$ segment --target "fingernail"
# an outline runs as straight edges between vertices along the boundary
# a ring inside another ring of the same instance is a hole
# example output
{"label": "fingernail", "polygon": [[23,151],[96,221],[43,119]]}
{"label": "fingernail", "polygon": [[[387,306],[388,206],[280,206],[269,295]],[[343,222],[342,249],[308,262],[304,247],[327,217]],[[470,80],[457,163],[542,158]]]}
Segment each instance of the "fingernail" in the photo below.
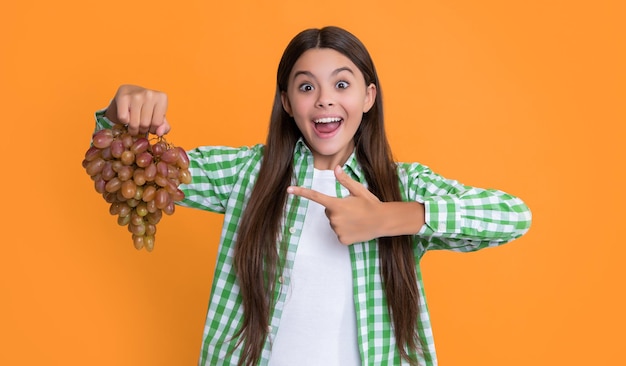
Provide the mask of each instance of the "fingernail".
{"label": "fingernail", "polygon": [[287,189],[287,193],[292,194],[293,194],[294,190],[293,187],[288,187]]}

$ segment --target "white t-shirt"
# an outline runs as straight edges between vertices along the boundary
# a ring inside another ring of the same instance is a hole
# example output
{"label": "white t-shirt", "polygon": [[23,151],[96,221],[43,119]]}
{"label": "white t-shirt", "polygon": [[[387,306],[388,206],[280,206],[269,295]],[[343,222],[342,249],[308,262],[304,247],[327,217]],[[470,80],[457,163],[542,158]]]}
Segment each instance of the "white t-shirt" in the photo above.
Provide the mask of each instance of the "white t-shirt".
{"label": "white t-shirt", "polygon": [[[353,296],[352,273],[348,247],[340,243],[331,227],[323,206],[310,200],[308,207],[301,236],[296,254],[286,301],[278,331],[274,340],[269,365],[276,366],[310,365],[315,366],[356,366],[361,364],[357,343],[356,317]],[[312,189],[330,196],[336,197],[336,179],[332,170],[316,170],[314,172]]]}

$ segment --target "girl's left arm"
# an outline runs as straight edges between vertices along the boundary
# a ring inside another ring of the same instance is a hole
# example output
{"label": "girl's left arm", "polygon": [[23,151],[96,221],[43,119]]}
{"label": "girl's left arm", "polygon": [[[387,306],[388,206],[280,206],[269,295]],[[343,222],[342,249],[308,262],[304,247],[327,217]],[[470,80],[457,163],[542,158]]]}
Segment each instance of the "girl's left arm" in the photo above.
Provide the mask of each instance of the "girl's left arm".
{"label": "girl's left arm", "polygon": [[405,200],[409,202],[418,202],[423,205],[424,223],[416,235],[422,252],[433,249],[444,249],[465,252],[474,251],[482,248],[500,245],[511,241],[523,235],[529,230],[532,216],[526,204],[519,198],[499,190],[478,188],[464,185],[454,180],[447,179],[431,171],[428,167],[416,163],[398,165],[399,176]]}

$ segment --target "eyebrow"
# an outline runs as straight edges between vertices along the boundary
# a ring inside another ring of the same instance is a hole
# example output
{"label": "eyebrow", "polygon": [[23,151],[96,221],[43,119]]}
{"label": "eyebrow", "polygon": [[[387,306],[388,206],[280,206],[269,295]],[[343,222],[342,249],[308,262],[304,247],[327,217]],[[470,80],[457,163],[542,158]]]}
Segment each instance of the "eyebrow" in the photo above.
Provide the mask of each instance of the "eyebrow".
{"label": "eyebrow", "polygon": [[[331,73],[331,77],[343,71],[347,71],[351,73],[352,74],[354,74],[353,70],[349,67],[347,66],[346,66],[338,68]],[[294,77],[294,79],[300,75],[304,75],[308,76],[312,78],[316,78],[315,77],[310,71],[306,71],[302,70],[304,71],[299,71],[295,72]]]}

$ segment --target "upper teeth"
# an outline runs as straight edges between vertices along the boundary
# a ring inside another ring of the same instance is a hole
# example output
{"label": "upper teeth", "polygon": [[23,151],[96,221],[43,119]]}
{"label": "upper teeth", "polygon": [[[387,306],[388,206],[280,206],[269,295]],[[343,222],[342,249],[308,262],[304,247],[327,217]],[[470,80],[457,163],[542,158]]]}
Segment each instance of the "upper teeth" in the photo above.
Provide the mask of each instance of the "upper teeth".
{"label": "upper teeth", "polygon": [[323,123],[340,122],[341,120],[341,118],[337,117],[328,117],[326,118],[322,118],[314,120],[315,123]]}

